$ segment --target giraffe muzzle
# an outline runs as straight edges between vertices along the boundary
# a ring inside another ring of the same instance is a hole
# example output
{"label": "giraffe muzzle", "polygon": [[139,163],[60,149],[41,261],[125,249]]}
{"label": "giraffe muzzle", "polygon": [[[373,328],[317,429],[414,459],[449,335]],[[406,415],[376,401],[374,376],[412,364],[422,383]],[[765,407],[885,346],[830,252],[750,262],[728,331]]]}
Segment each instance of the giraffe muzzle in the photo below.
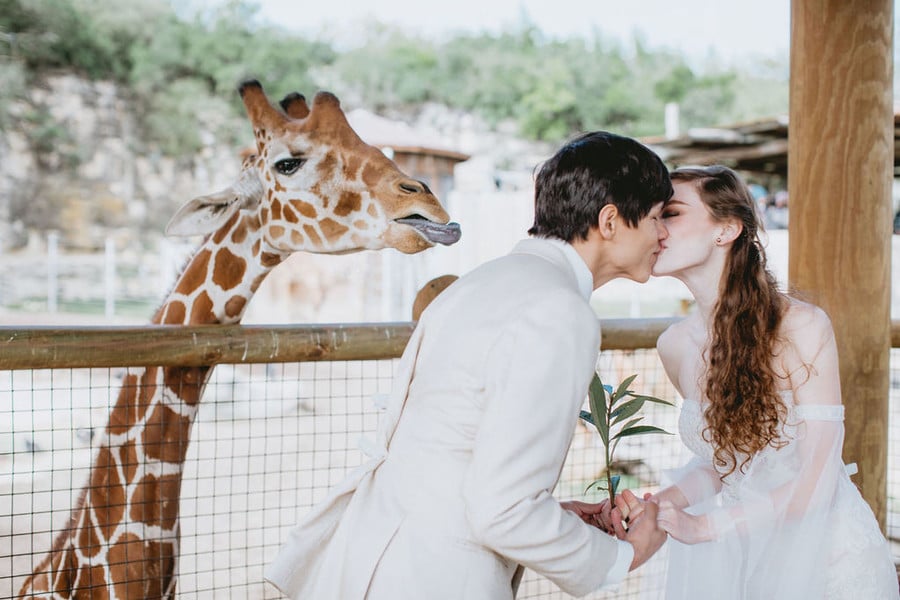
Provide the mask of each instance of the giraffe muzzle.
{"label": "giraffe muzzle", "polygon": [[410,226],[431,243],[439,243],[445,245],[451,245],[459,241],[461,234],[461,229],[458,223],[452,222],[444,224],[438,223],[419,217],[409,217],[394,220],[397,223]]}

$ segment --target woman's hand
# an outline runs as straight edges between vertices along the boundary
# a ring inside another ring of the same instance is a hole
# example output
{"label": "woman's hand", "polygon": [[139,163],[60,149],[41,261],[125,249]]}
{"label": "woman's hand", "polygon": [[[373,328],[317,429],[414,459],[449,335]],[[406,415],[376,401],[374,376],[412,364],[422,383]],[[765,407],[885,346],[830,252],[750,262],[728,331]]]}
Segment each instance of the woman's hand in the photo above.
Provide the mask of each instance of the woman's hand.
{"label": "woman's hand", "polygon": [[659,504],[658,524],[660,528],[664,530],[675,539],[686,544],[695,544],[714,540],[714,536],[709,525],[709,518],[705,515],[692,515],[677,507],[671,501],[663,500]]}

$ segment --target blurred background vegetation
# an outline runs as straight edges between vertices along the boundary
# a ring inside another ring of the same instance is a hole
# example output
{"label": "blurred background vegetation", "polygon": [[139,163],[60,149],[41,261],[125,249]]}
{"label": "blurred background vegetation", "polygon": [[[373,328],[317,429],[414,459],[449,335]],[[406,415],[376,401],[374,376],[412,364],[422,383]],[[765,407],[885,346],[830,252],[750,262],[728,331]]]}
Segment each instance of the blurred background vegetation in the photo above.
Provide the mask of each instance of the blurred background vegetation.
{"label": "blurred background vegetation", "polygon": [[[8,111],[11,102],[26,100],[26,91],[48,73],[73,72],[90,80],[111,80],[126,91],[134,111],[138,136],[154,151],[175,158],[189,156],[202,146],[195,123],[198,109],[236,117],[220,119],[215,137],[224,141],[243,135],[242,108],[234,88],[246,76],[261,80],[273,99],[296,89],[308,94],[317,89],[333,90],[346,104],[400,117],[429,102],[477,114],[494,126],[506,125],[526,139],[558,141],[582,130],[604,128],[635,136],[662,134],[664,127],[664,106],[668,101],[681,104],[681,128],[717,125],[787,112],[787,60],[757,59],[740,66],[718,64],[714,56],[699,67],[674,50],[655,50],[640,40],[624,45],[597,32],[588,38],[550,39],[526,19],[503,33],[460,33],[441,39],[426,39],[374,21],[352,46],[304,36],[258,18],[258,7],[250,0],[232,0],[210,9],[185,9],[185,4],[158,0],[0,0],[0,130],[16,126]],[[68,134],[37,107],[28,117],[31,147],[64,147]]]}

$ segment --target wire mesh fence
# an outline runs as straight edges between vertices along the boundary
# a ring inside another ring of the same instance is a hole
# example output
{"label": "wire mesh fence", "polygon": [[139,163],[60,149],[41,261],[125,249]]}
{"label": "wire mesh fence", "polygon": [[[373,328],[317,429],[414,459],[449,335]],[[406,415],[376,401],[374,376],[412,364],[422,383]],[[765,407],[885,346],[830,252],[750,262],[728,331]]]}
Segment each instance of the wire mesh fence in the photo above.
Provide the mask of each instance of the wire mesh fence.
{"label": "wire mesh fence", "polygon": [[[218,365],[211,375],[191,434],[181,492],[181,549],[178,567],[179,598],[279,598],[279,593],[264,583],[262,575],[294,523],[364,458],[357,445],[359,437],[375,433],[380,413],[376,400],[390,390],[394,359]],[[87,479],[95,447],[130,369],[118,368],[23,369],[0,371],[0,598],[12,598],[33,567],[49,551],[55,534],[65,525]],[[656,490],[662,471],[683,463],[683,451],[677,435],[651,435],[624,439],[617,452],[617,469],[624,474],[623,486],[642,492]],[[641,393],[679,401],[653,349],[603,351],[597,367],[605,382],[617,382],[632,374],[640,374],[632,387]],[[599,499],[601,491],[584,491],[603,471],[602,445],[597,433],[579,422],[556,494],[562,499]],[[590,599],[662,598],[665,557],[664,552],[630,576],[617,590],[594,593]],[[900,454],[897,414],[900,400],[892,384],[889,474],[889,532],[900,533],[900,467],[894,457]],[[568,598],[551,583],[528,571],[518,598],[539,599]],[[648,404],[644,410],[647,422],[676,433],[678,409]],[[892,381],[900,382],[900,354],[892,353]]]}

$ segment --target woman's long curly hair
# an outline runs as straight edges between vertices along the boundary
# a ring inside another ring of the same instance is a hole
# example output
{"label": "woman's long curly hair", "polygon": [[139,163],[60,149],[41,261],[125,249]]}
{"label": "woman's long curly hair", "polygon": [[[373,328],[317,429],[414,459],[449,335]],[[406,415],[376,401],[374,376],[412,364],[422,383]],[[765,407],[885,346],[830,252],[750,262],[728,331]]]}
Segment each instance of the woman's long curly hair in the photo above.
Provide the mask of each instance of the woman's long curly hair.
{"label": "woman's long curly hair", "polygon": [[765,253],[758,236],[762,226],[756,204],[744,182],[731,169],[721,166],[676,169],[671,175],[673,182],[692,182],[715,222],[738,221],[743,229],[733,242],[725,264],[713,317],[711,338],[704,352],[706,363],[705,394],[709,404],[704,413],[707,426],[702,436],[713,445],[715,464],[723,479],[738,469],[742,471],[754,454],[771,445],[776,448],[786,445],[780,434],[787,410],[777,391],[776,383],[778,376],[773,367],[780,325],[786,306],[786,298],[777,288],[776,280],[767,268]]}

